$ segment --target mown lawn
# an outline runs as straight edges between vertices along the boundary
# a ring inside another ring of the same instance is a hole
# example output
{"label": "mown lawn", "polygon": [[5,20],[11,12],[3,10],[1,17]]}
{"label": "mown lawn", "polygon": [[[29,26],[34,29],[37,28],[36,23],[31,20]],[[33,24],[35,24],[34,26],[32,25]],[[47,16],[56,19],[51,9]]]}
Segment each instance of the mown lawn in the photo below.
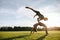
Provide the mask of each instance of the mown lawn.
{"label": "mown lawn", "polygon": [[47,35],[46,36],[44,31],[40,31],[33,33],[35,34],[30,34],[30,31],[0,31],[0,40],[60,40],[60,31],[47,31],[50,33]]}

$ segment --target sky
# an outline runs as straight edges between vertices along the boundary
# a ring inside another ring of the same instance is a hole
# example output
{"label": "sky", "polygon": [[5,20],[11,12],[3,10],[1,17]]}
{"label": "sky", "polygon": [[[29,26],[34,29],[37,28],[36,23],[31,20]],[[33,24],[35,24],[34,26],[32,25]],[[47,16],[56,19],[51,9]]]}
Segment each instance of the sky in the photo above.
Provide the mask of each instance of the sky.
{"label": "sky", "polygon": [[60,0],[0,0],[0,26],[29,26],[33,27],[34,24],[37,23],[37,15],[34,19],[33,16],[36,14],[34,12],[30,10],[25,8],[27,6],[32,8],[41,12],[41,14],[42,14],[49,19],[47,20],[49,21],[40,21],[43,23],[47,25],[47,27],[54,26],[60,26]]}

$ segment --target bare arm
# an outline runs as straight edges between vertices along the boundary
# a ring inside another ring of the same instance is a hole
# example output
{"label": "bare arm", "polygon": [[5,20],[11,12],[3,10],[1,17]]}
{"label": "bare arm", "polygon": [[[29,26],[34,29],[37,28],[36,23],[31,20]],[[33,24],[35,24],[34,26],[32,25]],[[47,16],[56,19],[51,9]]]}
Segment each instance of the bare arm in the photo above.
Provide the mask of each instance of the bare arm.
{"label": "bare arm", "polygon": [[36,16],[38,15],[33,15],[35,16],[33,18]]}
{"label": "bare arm", "polygon": [[29,9],[36,13],[36,10],[33,9],[29,7],[24,7]]}

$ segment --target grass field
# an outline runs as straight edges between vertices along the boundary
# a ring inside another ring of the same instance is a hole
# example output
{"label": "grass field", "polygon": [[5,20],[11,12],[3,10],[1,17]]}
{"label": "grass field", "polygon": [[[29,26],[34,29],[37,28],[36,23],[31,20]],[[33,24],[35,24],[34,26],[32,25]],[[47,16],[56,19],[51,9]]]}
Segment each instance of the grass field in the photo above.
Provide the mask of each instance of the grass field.
{"label": "grass field", "polygon": [[35,34],[30,34],[30,31],[11,31],[13,32],[9,31],[0,31],[0,40],[60,40],[60,31],[49,31],[49,34],[47,35],[46,36],[44,31],[40,31],[33,33]]}

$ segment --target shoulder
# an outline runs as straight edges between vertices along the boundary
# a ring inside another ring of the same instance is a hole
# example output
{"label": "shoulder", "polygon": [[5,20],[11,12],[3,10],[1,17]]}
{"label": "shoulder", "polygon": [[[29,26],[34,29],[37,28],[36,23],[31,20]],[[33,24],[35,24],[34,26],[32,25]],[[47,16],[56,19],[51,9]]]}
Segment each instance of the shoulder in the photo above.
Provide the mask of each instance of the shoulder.
{"label": "shoulder", "polygon": [[35,11],[35,12],[40,13],[39,11]]}

